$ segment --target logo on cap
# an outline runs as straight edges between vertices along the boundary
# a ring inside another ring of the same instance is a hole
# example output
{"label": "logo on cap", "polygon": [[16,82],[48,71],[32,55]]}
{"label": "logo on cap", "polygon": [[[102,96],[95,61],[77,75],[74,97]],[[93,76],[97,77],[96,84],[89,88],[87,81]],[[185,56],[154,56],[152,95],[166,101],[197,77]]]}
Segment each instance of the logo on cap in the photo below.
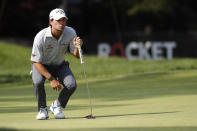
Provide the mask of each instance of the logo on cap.
{"label": "logo on cap", "polygon": [[64,11],[62,10],[57,10],[56,13],[64,14]]}

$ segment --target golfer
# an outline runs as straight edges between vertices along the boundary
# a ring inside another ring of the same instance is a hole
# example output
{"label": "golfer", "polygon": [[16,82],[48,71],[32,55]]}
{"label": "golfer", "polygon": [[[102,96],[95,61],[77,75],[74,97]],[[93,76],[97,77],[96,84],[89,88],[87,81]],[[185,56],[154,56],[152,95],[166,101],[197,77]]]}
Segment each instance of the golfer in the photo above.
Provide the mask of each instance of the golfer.
{"label": "golfer", "polygon": [[33,45],[31,57],[32,65],[32,77],[34,89],[38,103],[38,114],[36,119],[43,120],[49,118],[48,113],[46,102],[46,95],[44,85],[46,78],[50,83],[52,89],[56,91],[60,91],[58,98],[52,103],[50,107],[50,111],[54,114],[56,119],[64,119],[65,117],[62,111],[62,108],[65,108],[70,97],[74,92],[77,86],[75,78],[69,66],[69,62],[64,60],[65,56],[64,56],[68,49],[68,47],[70,51],[75,57],[79,58],[79,54],[77,46],[82,46],[83,42],[79,37],[78,38],[74,29],[66,25],[68,19],[63,9],[55,9],[50,12],[49,17],[49,27],[46,28],[40,31],[35,37]]}

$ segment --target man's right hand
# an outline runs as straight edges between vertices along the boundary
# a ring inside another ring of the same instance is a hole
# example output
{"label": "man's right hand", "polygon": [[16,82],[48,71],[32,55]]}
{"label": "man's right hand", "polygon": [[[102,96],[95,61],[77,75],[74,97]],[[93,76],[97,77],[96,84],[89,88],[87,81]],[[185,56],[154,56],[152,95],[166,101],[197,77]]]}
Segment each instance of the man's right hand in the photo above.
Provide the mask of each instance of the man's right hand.
{"label": "man's right hand", "polygon": [[[35,62],[34,61],[34,65],[39,72],[48,79],[51,75],[48,71],[41,63]],[[52,77],[52,79],[50,81],[51,86],[55,91],[59,91],[61,89],[61,85],[60,85],[59,81]]]}
{"label": "man's right hand", "polygon": [[56,91],[57,91],[61,90],[61,86],[58,80],[54,79],[50,81],[51,87]]}

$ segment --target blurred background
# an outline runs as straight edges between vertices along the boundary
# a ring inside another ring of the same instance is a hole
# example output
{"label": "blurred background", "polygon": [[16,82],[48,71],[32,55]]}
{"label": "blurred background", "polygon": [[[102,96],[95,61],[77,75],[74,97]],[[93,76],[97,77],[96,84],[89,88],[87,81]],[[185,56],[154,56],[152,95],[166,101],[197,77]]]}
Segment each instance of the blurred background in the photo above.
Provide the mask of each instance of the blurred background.
{"label": "blurred background", "polygon": [[[50,11],[55,8],[61,8],[65,10],[68,17],[68,25],[74,28],[79,36],[85,41],[83,49],[86,54],[99,54],[99,44],[104,43],[105,47],[100,49],[100,53],[106,53],[105,49],[109,49],[107,56],[114,55],[125,57],[126,52],[128,55],[130,51],[134,51],[130,53],[136,56],[139,50],[136,47],[131,50],[132,46],[127,46],[132,42],[142,43],[144,46],[144,58],[149,58],[151,53],[153,50],[146,51],[150,43],[159,42],[160,44],[164,44],[166,42],[170,42],[176,44],[170,49],[166,47],[162,49],[162,53],[156,53],[164,56],[164,59],[169,50],[174,57],[197,57],[197,15],[197,0],[13,0],[0,0],[0,39],[2,40],[14,42],[31,47],[35,36],[40,30],[48,26],[48,16]],[[147,41],[151,42],[146,44]]]}

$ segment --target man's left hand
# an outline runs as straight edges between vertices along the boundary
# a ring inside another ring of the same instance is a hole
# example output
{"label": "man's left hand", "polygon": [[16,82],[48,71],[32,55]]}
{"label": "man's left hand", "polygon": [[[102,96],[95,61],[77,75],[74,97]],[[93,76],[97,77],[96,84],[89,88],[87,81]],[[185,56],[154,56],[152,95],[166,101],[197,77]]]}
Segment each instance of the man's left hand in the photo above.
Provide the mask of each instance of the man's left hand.
{"label": "man's left hand", "polygon": [[75,37],[73,41],[73,42],[75,46],[76,49],[78,46],[78,45],[82,46],[83,44],[82,38],[81,40],[80,37]]}

